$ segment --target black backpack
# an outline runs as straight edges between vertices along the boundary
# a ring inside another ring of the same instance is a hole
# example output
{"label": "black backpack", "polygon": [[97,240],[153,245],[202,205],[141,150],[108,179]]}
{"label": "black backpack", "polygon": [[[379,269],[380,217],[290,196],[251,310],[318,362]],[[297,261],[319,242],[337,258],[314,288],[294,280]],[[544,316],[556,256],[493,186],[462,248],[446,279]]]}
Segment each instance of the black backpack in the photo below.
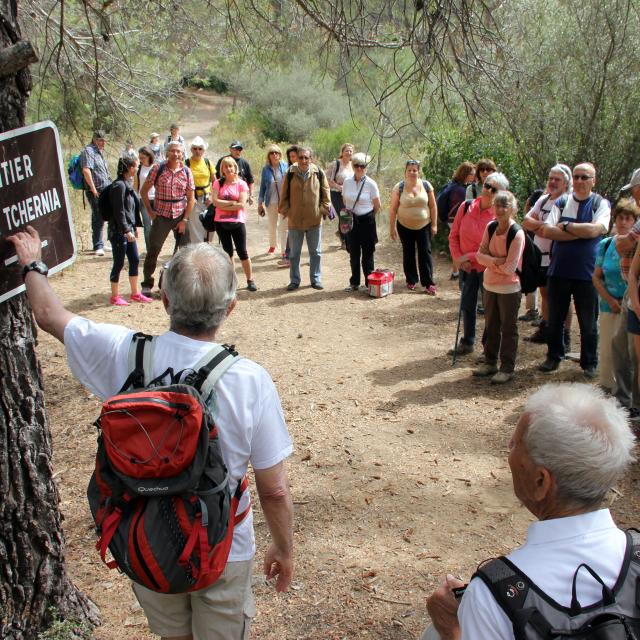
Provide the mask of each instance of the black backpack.
{"label": "black backpack", "polygon": [[[503,556],[489,561],[479,567],[474,575],[483,581],[512,623],[515,640],[560,640],[564,638],[575,640],[638,640],[640,635],[640,534],[637,530],[628,530],[625,557],[620,574],[613,588],[608,588],[597,574],[586,564],[580,564],[575,571],[572,586],[572,599],[570,607],[560,607],[511,562]],[[586,570],[602,587],[602,600],[586,607],[581,606],[576,595],[576,579],[580,570]]]}
{"label": "black backpack", "polygon": [[[524,294],[533,293],[537,288],[539,283],[542,254],[529,235],[525,233],[525,241],[522,259],[522,266],[521,270],[515,270],[520,280],[521,289]],[[506,247],[508,253],[511,243],[515,236],[522,228],[519,224],[515,223],[509,227],[507,234]],[[489,242],[498,227],[498,221],[493,221],[487,226]]]}
{"label": "black backpack", "polygon": [[[134,581],[156,592],[179,593],[202,589],[215,582],[224,570],[232,541],[234,528],[250,511],[237,514],[238,504],[247,485],[246,477],[233,488],[221,453],[217,429],[208,404],[216,381],[239,357],[232,347],[216,345],[191,369],[175,373],[170,369],[156,379],[149,380],[153,359],[154,337],[139,333],[133,336],[129,354],[129,375],[120,392],[105,401],[96,424],[99,431],[95,470],[86,493],[99,538],[96,547],[108,568],[118,568]],[[114,560],[106,561],[107,548]]]}
{"label": "black backpack", "polygon": [[[112,188],[116,181],[115,180],[103,189],[98,198],[98,209],[101,217],[104,222],[109,222],[113,220],[113,209],[111,201],[111,194]],[[126,191],[124,196],[132,195],[134,199],[135,213],[136,221],[135,226],[139,227],[143,226],[140,214],[140,199],[138,195],[129,185],[126,181],[122,180],[124,182]],[[121,180],[121,178],[117,178],[117,180]]]}

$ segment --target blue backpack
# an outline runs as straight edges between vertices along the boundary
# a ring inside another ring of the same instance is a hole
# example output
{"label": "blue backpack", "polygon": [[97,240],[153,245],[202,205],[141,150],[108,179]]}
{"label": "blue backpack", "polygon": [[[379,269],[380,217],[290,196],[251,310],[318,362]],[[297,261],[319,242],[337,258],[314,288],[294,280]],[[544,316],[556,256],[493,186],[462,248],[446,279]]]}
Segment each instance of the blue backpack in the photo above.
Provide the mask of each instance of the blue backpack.
{"label": "blue backpack", "polygon": [[75,154],[68,162],[67,169],[69,180],[73,188],[77,190],[85,190],[85,184],[80,161],[80,154]]}

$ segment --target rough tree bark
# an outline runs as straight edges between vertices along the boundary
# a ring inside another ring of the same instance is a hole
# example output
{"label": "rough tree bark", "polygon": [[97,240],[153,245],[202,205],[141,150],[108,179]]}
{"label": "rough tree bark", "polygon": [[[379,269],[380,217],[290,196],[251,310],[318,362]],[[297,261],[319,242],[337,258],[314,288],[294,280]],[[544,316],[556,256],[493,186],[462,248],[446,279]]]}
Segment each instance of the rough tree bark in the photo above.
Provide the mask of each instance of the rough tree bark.
{"label": "rough tree bark", "polygon": [[[0,305],[0,639],[32,639],[49,627],[55,616],[61,620],[74,620],[90,629],[100,622],[96,606],[74,586],[66,572],[64,562],[64,541],[57,488],[52,478],[52,454],[51,439],[45,407],[41,370],[36,354],[36,330],[26,296],[20,295]],[[29,68],[25,67],[1,79],[0,86],[0,132],[24,125],[27,98],[31,87]],[[0,51],[21,43],[16,0],[0,0]]]}

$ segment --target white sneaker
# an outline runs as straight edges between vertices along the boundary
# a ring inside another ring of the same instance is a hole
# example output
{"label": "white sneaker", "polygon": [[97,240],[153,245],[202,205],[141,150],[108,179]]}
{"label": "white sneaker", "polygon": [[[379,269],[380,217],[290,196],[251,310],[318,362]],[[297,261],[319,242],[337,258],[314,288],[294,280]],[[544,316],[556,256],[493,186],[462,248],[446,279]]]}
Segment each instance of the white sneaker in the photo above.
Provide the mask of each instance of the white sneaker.
{"label": "white sneaker", "polygon": [[95,255],[99,257],[101,257],[105,255],[105,252],[103,248],[100,248],[95,250]]}

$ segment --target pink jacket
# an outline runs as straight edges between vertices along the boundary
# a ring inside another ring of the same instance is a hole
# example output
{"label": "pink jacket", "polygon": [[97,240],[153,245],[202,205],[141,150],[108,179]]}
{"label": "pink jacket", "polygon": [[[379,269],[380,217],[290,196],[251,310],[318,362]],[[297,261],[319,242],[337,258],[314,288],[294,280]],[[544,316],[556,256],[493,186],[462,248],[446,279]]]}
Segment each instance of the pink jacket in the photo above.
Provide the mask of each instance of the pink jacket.
{"label": "pink jacket", "polygon": [[459,262],[464,255],[471,263],[471,269],[481,272],[486,268],[477,261],[476,254],[480,246],[485,229],[488,223],[495,219],[493,207],[484,210],[480,210],[480,198],[476,198],[470,205],[466,213],[464,213],[465,202],[461,203],[455,216],[449,235],[449,246],[452,257]]}

